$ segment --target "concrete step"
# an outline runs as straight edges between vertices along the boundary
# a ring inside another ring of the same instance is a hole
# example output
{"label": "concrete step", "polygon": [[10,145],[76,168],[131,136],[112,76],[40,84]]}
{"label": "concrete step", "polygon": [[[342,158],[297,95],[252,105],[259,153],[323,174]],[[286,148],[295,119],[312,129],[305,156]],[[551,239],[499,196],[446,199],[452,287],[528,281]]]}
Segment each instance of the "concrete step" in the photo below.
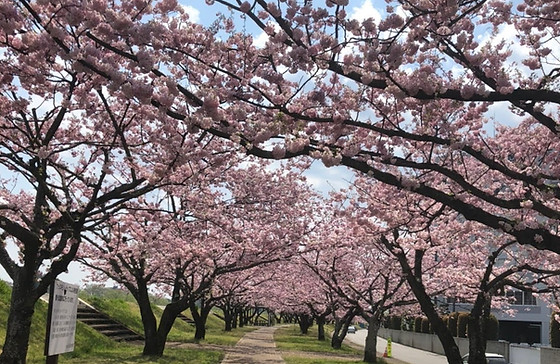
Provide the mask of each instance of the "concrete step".
{"label": "concrete step", "polygon": [[180,314],[176,317],[179,319],[183,321],[192,325],[196,324],[195,323],[194,320],[182,314]]}
{"label": "concrete step", "polygon": [[144,340],[144,338],[139,334],[133,331],[121,323],[111,318],[107,315],[99,311],[85,302],[80,300],[80,302],[78,306],[77,319],[102,334],[116,341],[131,341]]}

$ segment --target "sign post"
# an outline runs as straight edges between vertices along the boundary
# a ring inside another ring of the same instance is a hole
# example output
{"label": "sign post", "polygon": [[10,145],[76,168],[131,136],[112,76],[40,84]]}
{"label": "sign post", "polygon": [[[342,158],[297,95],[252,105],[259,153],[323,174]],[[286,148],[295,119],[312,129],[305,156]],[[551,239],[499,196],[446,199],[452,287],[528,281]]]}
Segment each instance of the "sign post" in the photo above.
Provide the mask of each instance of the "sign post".
{"label": "sign post", "polygon": [[70,284],[57,280],[50,286],[50,288],[45,347],[46,364],[54,364],[58,363],[58,355],[64,353],[73,351],[74,347],[78,300],[78,292],[79,286]]}

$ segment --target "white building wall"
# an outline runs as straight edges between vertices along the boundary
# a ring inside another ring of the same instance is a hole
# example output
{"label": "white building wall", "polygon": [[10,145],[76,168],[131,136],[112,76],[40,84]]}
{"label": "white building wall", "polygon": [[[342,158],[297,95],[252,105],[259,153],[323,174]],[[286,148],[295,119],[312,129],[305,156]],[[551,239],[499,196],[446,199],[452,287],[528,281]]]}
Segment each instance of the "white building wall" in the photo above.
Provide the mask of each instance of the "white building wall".
{"label": "white building wall", "polygon": [[515,305],[511,305],[510,308],[516,310],[516,312],[513,316],[497,310],[493,310],[493,313],[499,321],[520,321],[540,323],[541,325],[541,345],[550,345],[549,333],[550,327],[550,320],[551,310],[544,301],[537,299],[537,306]]}

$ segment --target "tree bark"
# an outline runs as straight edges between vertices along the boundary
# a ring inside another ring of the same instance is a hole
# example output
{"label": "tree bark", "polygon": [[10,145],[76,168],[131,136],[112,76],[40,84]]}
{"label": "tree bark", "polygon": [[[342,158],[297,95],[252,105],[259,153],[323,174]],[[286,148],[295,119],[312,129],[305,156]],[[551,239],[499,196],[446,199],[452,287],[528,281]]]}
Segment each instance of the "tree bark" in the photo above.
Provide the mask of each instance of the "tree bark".
{"label": "tree bark", "polygon": [[234,307],[232,311],[233,312],[232,323],[232,329],[236,329],[238,325],[239,316],[239,312],[238,308]]}
{"label": "tree bark", "polygon": [[468,364],[486,363],[486,359],[485,355],[487,343],[486,328],[486,321],[490,313],[490,303],[487,295],[480,291],[479,293],[468,318],[468,322],[467,329],[469,341],[469,357]]}
{"label": "tree bark", "polygon": [[392,244],[386,237],[382,236],[381,241],[397,259],[402,269],[407,282],[418,301],[423,313],[426,315],[432,326],[433,331],[438,337],[442,345],[449,364],[462,364],[462,360],[459,349],[454,339],[453,335],[445,324],[435,308],[431,298],[426,291],[425,287],[422,282],[421,262],[423,255],[423,251],[416,251],[414,273],[404,253],[396,244]]}
{"label": "tree bark", "polygon": [[302,314],[298,315],[298,322],[300,329],[301,334],[306,335],[308,334],[308,328],[312,326],[313,320],[311,316],[307,314]]}
{"label": "tree bark", "polygon": [[14,280],[7,323],[6,334],[2,352],[0,355],[0,364],[25,364],[27,354],[32,317],[34,313],[37,296],[33,289],[33,279],[29,282],[25,279],[19,280]]}
{"label": "tree bark", "polygon": [[365,344],[364,353],[364,357],[363,361],[367,363],[377,363],[377,349],[376,351],[377,343],[377,339],[378,331],[380,327],[381,323],[379,317],[372,316],[368,321],[368,329]]}
{"label": "tree bark", "polygon": [[200,300],[201,304],[200,311],[197,307],[195,302],[191,301],[190,305],[190,309],[195,323],[195,340],[203,340],[205,339],[207,319],[213,305],[205,304],[204,300]]}
{"label": "tree bark", "polygon": [[224,319],[224,331],[228,332],[232,331],[234,324],[234,320],[236,320],[235,315],[235,304],[234,304],[227,298],[222,300],[221,299],[220,304],[219,303],[216,307],[220,308],[222,310]]}
{"label": "tree bark", "polygon": [[326,340],[325,329],[325,317],[321,316],[317,316],[316,319],[318,330],[318,340],[320,341],[324,341]]}
{"label": "tree bark", "polygon": [[331,347],[335,349],[340,349],[347,333],[348,328],[353,320],[357,313],[355,307],[346,312],[344,316],[340,319],[335,320],[335,329],[332,336],[331,341]]}
{"label": "tree bark", "polygon": [[188,307],[185,298],[175,302],[170,303],[166,306],[160,319],[159,326],[157,332],[157,340],[158,348],[156,355],[161,356],[163,355],[168,335],[178,315]]}
{"label": "tree bark", "polygon": [[28,243],[23,267],[13,267],[10,276],[13,281],[10,302],[10,307],[7,320],[6,333],[0,359],[0,364],[25,364],[28,348],[32,319],[35,310],[35,306],[40,296],[46,293],[49,287],[60,273],[67,268],[67,264],[75,254],[77,246],[73,247],[68,254],[68,258],[55,263],[51,267],[51,271],[39,279],[38,274],[38,266],[41,264],[36,259],[38,252],[37,248],[40,244]]}
{"label": "tree bark", "polygon": [[143,356],[162,356],[164,352],[167,338],[175,320],[179,314],[188,307],[185,299],[176,300],[166,305],[158,326],[157,322],[150,303],[148,292],[147,285],[137,279],[138,289],[133,291],[139,307],[144,330],[144,336],[145,338],[143,352]]}
{"label": "tree bark", "polygon": [[223,329],[227,332],[228,332],[232,331],[233,323],[233,319],[234,317],[232,313],[228,310],[223,310],[224,314],[225,328]]}
{"label": "tree bark", "polygon": [[139,307],[144,331],[144,342],[143,355],[157,355],[159,346],[157,339],[157,322],[151,306],[147,288],[147,285],[141,280],[136,277],[137,289],[132,285],[126,285],[135,298]]}

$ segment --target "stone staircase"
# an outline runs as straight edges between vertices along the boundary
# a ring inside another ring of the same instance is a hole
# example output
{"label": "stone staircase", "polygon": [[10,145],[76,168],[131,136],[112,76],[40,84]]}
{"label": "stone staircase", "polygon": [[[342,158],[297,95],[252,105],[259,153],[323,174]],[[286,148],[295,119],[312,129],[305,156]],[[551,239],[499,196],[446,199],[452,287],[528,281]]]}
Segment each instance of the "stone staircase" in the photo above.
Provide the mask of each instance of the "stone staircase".
{"label": "stone staircase", "polygon": [[116,341],[143,341],[144,339],[141,335],[131,330],[127,327],[99,311],[80,299],[78,306],[77,319],[104,335]]}
{"label": "stone staircase", "polygon": [[177,316],[177,319],[179,319],[189,324],[194,325],[196,325],[195,324],[194,320],[181,313]]}

